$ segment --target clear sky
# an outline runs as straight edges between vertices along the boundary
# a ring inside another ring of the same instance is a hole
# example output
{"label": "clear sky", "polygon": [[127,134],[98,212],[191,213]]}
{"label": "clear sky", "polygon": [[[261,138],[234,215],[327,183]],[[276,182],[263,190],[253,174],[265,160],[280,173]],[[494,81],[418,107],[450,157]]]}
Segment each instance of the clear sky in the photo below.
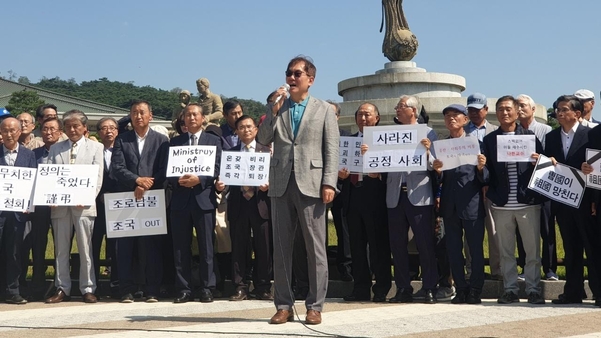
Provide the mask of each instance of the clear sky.
{"label": "clear sky", "polygon": [[[6,78],[8,69],[35,82],[42,77],[74,78],[78,82],[106,77],[110,80],[146,85],[168,90],[178,87],[196,92],[195,80],[203,76],[211,80],[211,91],[230,97],[234,96],[264,101],[267,94],[285,82],[284,73],[287,61],[298,54],[311,55],[317,67],[317,76],[311,94],[322,99],[342,100],[337,91],[338,82],[348,78],[372,74],[388,61],[380,51],[384,33],[379,32],[381,17],[381,1],[356,0],[256,1],[241,0],[147,1],[46,1],[5,1],[2,5],[3,50],[0,54],[0,74]],[[548,108],[559,95],[586,88],[597,94],[595,117],[601,120],[601,67],[597,63],[601,58],[601,0],[516,0],[494,1],[472,0],[405,0],[403,6],[408,23],[421,44],[414,60],[419,67],[435,72],[458,74],[466,78],[467,88],[463,96],[478,91],[490,97],[526,93]]]}

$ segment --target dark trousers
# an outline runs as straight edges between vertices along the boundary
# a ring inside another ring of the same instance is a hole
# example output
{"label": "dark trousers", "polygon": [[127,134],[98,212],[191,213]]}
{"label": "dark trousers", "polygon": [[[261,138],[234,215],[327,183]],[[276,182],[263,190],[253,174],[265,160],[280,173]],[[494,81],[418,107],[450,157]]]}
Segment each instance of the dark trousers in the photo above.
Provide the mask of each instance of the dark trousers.
{"label": "dark trousers", "polygon": [[[556,231],[555,226],[555,213],[551,207],[551,201],[547,201],[541,205],[541,222],[540,231],[542,242],[542,258],[541,262],[544,274],[546,274],[550,272],[555,273],[557,269]],[[518,266],[524,268],[525,264],[525,252],[522,239],[518,229],[516,228],[518,256]]]}
{"label": "dark trousers", "polygon": [[43,292],[45,288],[45,275],[47,268],[45,260],[46,249],[48,242],[48,233],[51,225],[50,212],[50,207],[46,206],[37,206],[34,213],[30,214],[30,219],[32,223],[32,227],[30,232],[23,241],[22,250],[22,271],[24,272],[21,277],[21,281],[24,281],[29,261],[29,253],[32,252],[32,265],[33,271],[30,289],[30,292]]}
{"label": "dark trousers", "polygon": [[193,289],[191,268],[192,254],[191,249],[193,228],[196,231],[200,261],[199,267],[200,283],[201,289],[209,291],[215,289],[216,281],[214,270],[213,249],[215,220],[216,214],[215,209],[208,211],[201,210],[197,203],[194,195],[191,194],[185,209],[172,210],[171,217],[174,257],[174,263],[176,272],[175,281],[176,290],[185,293],[191,294]]}
{"label": "dark trousers", "polygon": [[[296,231],[293,245],[292,276],[293,274],[292,281],[295,294],[299,294],[305,298],[309,290],[309,278],[307,256],[307,252],[303,235],[299,222],[298,220],[295,227]],[[279,245],[274,244],[274,250],[279,250]],[[277,239],[273,239],[275,244]]]}
{"label": "dark trousers", "polygon": [[140,267],[145,273],[145,295],[159,297],[163,269],[162,256],[162,236],[143,236],[141,237],[129,237],[117,238],[116,244],[117,248],[117,261],[119,273],[119,289],[122,296],[130,293],[134,294],[137,290],[136,284],[134,280],[135,276],[134,252],[137,246],[144,257]]}
{"label": "dark trousers", "polygon": [[[388,226],[385,211],[383,208],[378,215],[378,210],[366,210],[352,200],[362,201],[361,196],[356,196],[361,194],[361,188],[354,188],[347,216],[352,260],[352,271],[354,282],[353,294],[361,297],[365,296],[370,297],[370,289],[377,296],[386,296],[391,287],[391,260],[390,241],[388,231]],[[372,288],[372,272],[375,277],[375,283]]]}
{"label": "dark trousers", "polygon": [[271,228],[269,220],[265,220],[260,217],[256,205],[255,196],[249,202],[244,198],[239,199],[241,204],[237,209],[238,216],[235,221],[230,222],[230,233],[232,248],[231,256],[232,266],[232,282],[237,289],[243,289],[248,290],[249,282],[247,279],[248,273],[252,263],[252,255],[253,248],[255,255],[253,270],[253,283],[254,287],[257,292],[269,292],[271,288],[272,260],[271,249]]}
{"label": "dark trousers", "polygon": [[6,290],[6,294],[10,296],[19,294],[19,279],[21,272],[21,259],[23,238],[24,234],[25,222],[18,222],[12,212],[3,211],[0,215],[0,249],[5,258]]}
{"label": "dark trousers", "polygon": [[[453,278],[457,289],[466,291],[470,288],[481,291],[484,283],[484,264],[483,243],[485,226],[484,225],[484,218],[473,220],[462,220],[455,213],[453,217],[444,217],[446,245],[451,267]],[[472,260],[470,282],[468,284],[465,278],[465,259],[463,253],[463,236],[465,236]]]}
{"label": "dark trousers", "polygon": [[[97,201],[96,205],[97,209],[97,215],[94,226],[92,237],[92,251],[96,281],[96,285],[99,286],[100,272],[100,257],[102,242],[106,235],[106,219],[104,203]],[[116,239],[114,238],[110,239],[106,237],[105,254],[105,259],[110,261],[111,273],[110,280],[111,286],[116,285],[118,278],[118,269],[116,249]]]}
{"label": "dark trousers", "polygon": [[[351,254],[348,224],[346,218],[343,214],[342,204],[336,196],[331,208],[331,211],[336,232],[337,238],[336,264],[340,276],[351,273]],[[327,218],[326,220],[326,235],[327,233]]]}
{"label": "dark trousers", "polygon": [[388,208],[388,212],[390,243],[394,265],[394,279],[398,290],[404,289],[413,290],[410,283],[409,264],[409,257],[407,247],[409,226],[412,229],[419,254],[423,285],[423,289],[436,289],[438,277],[435,253],[433,214],[433,206],[414,206],[408,199],[406,192],[401,192],[398,204],[395,208]]}
{"label": "dark trousers", "polygon": [[599,266],[601,262],[598,245],[598,232],[595,221],[590,215],[590,211],[576,209],[554,203],[552,207],[557,208],[557,220],[562,238],[565,254],[564,263],[566,270],[566,282],[564,286],[564,296],[569,299],[574,300],[582,299],[584,263],[583,250],[587,254],[589,285],[594,295],[598,300],[601,295],[599,276]]}

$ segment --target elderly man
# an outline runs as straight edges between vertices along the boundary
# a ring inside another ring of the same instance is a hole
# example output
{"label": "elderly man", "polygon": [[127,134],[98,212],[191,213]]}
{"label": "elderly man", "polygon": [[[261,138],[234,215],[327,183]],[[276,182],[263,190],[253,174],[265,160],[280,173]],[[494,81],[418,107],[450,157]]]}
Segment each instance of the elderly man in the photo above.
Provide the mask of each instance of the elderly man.
{"label": "elderly man", "polygon": [[[28,302],[20,295],[19,282],[19,278],[22,272],[21,267],[21,257],[23,237],[27,215],[21,212],[4,211],[0,211],[0,250],[5,258],[6,296],[5,301],[10,304],[25,304]],[[19,144],[19,137],[21,133],[21,126],[18,120],[12,117],[8,117],[0,123],[0,134],[3,140],[3,144],[0,148],[0,165],[7,166],[35,168],[36,166],[35,156],[32,151],[24,147]]]}
{"label": "elderly man", "polygon": [[[30,288],[30,298],[33,300],[42,300],[46,290],[45,283],[45,276],[46,268],[45,257],[51,220],[49,206],[36,206],[35,211],[31,216],[32,227],[31,231],[24,240],[24,248],[23,257],[29,257],[29,250],[32,254],[33,264],[32,284]],[[44,164],[48,163],[48,159],[50,147],[58,142],[63,129],[62,122],[55,117],[50,117],[42,122],[40,128],[44,145],[33,150],[36,160],[38,164]],[[24,264],[24,269],[28,266]]]}
{"label": "elderly man", "polygon": [[[559,280],[556,274],[557,264],[556,239],[555,236],[555,216],[551,209],[551,201],[546,201],[542,204],[541,211],[541,224],[540,229],[542,240],[542,261],[543,271],[547,280]],[[524,129],[531,130],[542,144],[544,150],[546,135],[553,129],[549,125],[537,122],[535,115],[536,105],[532,98],[526,94],[522,94],[517,97],[519,108],[519,123]],[[525,252],[521,236],[518,229],[517,235],[518,253],[518,263],[523,269],[525,264]]]}
{"label": "elderly man", "polygon": [[175,286],[179,293],[174,303],[185,303],[194,299],[192,292],[194,288],[192,277],[192,257],[191,246],[194,228],[196,234],[200,259],[199,271],[200,283],[200,301],[204,303],[213,302],[213,291],[216,286],[216,277],[214,271],[214,261],[213,242],[217,203],[215,187],[214,183],[219,174],[221,150],[221,141],[219,137],[202,130],[204,118],[202,107],[197,103],[192,103],[183,110],[184,121],[188,131],[172,139],[169,146],[183,146],[206,145],[215,146],[216,154],[214,176],[198,176],[191,174],[186,174],[178,178],[170,178],[169,181],[173,188],[171,204],[171,218],[174,253],[174,262],[176,270],[176,279]]}
{"label": "elderly man", "polygon": [[[352,263],[352,275],[354,280],[353,291],[348,295],[344,297],[344,301],[362,301],[385,302],[387,294],[391,287],[391,256],[385,195],[386,191],[386,182],[377,175],[374,177],[350,172],[343,168],[337,174],[344,193],[343,209],[348,225]],[[362,138],[364,127],[378,125],[380,118],[379,109],[373,103],[363,103],[355,113],[356,124],[359,128],[359,132],[352,136]],[[376,283],[372,285],[372,275],[375,275]],[[372,289],[374,295],[372,300],[371,293]]]}
{"label": "elderly man", "polygon": [[223,106],[221,98],[219,95],[213,93],[209,90],[210,84],[209,80],[205,78],[201,78],[196,81],[196,83],[199,95],[199,99],[198,102],[202,109],[204,115],[204,124],[206,125],[210,123],[219,125],[219,121],[223,116]]}
{"label": "elderly man", "polygon": [[35,122],[33,116],[27,112],[23,112],[17,116],[17,118],[21,124],[21,135],[19,139],[20,144],[31,150],[40,147],[44,144],[41,140],[36,138],[33,132],[35,128]]}
{"label": "elderly man", "polygon": [[[511,96],[503,96],[496,101],[496,114],[501,127],[484,138],[484,153],[487,159],[487,167],[490,173],[490,181],[486,196],[492,203],[491,210],[495,222],[500,249],[501,267],[503,272],[504,292],[498,300],[500,304],[519,302],[518,291],[519,291],[517,265],[515,257],[516,229],[520,230],[526,252],[525,272],[526,288],[529,304],[544,304],[545,300],[541,295],[541,290],[539,285],[540,277],[540,204],[543,199],[539,194],[527,189],[528,183],[534,168],[533,163],[525,162],[499,162],[497,136],[502,135],[534,135],[533,131],[525,130],[518,122],[518,101]],[[540,141],[536,140],[536,153],[543,151]],[[537,154],[532,154],[534,162]]]}
{"label": "elderly man", "polygon": [[595,96],[593,92],[589,90],[585,89],[580,89],[573,94],[582,102],[583,108],[582,115],[580,119],[580,124],[586,127],[593,128],[599,124],[599,121],[595,120],[592,115],[594,107],[595,101]]}
{"label": "elderly man", "polygon": [[[80,261],[79,287],[85,303],[96,303],[97,299],[94,294],[96,287],[91,242],[96,214],[96,205],[85,206],[79,205],[77,206],[60,206],[51,208],[51,217],[54,236],[54,242],[56,261],[56,274],[55,285],[57,289],[56,293],[45,301],[48,303],[57,303],[70,299],[71,292],[70,259],[71,244],[74,230]],[[87,131],[88,118],[84,113],[78,110],[70,110],[63,115],[63,124],[68,140],[56,143],[50,149],[48,162],[52,164],[76,165],[81,164],[93,164],[98,166],[98,175],[96,185],[96,196],[101,189],[103,178],[103,148],[100,143],[89,140],[84,136]]]}
{"label": "elderly man", "polygon": [[304,56],[297,56],[289,62],[286,71],[286,82],[290,87],[290,97],[286,99],[287,90],[279,87],[276,97],[280,98],[270,109],[259,129],[257,141],[262,144],[273,144],[274,153],[271,162],[269,195],[272,199],[272,213],[274,244],[275,305],[278,312],[271,318],[270,324],[282,324],[292,320],[294,316],[292,309],[294,298],[290,290],[292,266],[292,252],[297,226],[300,227],[305,243],[307,254],[309,282],[309,292],[305,301],[307,310],[306,323],[312,325],[320,324],[328,283],[328,268],[325,238],[324,218],[327,204],[333,200],[336,188],[339,145],[339,136],[336,118],[331,105],[310,95],[309,90],[315,80],[316,68],[311,59]]}
{"label": "elderly man", "polygon": [[[162,189],[166,174],[168,138],[150,128],[149,124],[153,118],[152,107],[147,101],[135,100],[130,107],[130,116],[133,129],[118,136],[115,141],[111,159],[110,173],[118,182],[118,191],[132,191],[136,200],[143,198],[145,192],[151,189]],[[122,303],[132,303],[136,287],[134,283],[133,258],[134,248],[138,245],[146,256],[145,272],[146,280],[146,290],[144,291],[146,302],[153,303],[158,301],[163,270],[161,236],[140,236],[117,238],[117,260],[119,272],[119,288]]]}
{"label": "elderly man", "polygon": [[[484,257],[483,253],[484,225],[485,214],[483,201],[482,186],[488,182],[488,171],[486,167],[486,157],[480,153],[477,165],[466,164],[452,169],[442,171],[443,163],[440,159],[434,160],[433,167],[437,173],[438,183],[442,185],[440,200],[440,213],[444,220],[445,227],[446,245],[454,281],[457,288],[456,296],[452,300],[452,304],[460,304],[464,303],[475,304],[481,303],[481,294],[484,283]],[[462,138],[467,136],[463,128],[467,120],[467,114],[465,106],[454,104],[443,109],[443,113],[445,124],[450,133],[449,138]],[[465,269],[463,251],[463,240],[464,236],[472,254],[472,273],[468,283],[465,277]]]}

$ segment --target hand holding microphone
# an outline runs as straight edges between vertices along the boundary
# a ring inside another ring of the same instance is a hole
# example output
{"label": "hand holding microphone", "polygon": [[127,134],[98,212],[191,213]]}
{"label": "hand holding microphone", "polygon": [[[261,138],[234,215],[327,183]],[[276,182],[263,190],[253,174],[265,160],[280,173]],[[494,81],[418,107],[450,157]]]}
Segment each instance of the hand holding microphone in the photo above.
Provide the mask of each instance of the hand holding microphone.
{"label": "hand holding microphone", "polygon": [[276,116],[284,101],[280,100],[284,97],[286,97],[289,91],[291,85],[285,84],[280,87],[276,91],[278,95],[272,106],[272,112],[274,116]]}

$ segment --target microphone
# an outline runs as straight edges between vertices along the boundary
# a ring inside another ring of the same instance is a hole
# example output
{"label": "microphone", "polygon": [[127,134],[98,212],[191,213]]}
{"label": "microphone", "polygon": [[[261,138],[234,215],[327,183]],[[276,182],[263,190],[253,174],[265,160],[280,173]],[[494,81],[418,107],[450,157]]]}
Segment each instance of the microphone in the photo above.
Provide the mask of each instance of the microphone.
{"label": "microphone", "polygon": [[[286,91],[286,93],[288,93],[290,89],[290,85],[286,84],[282,85],[284,86],[280,86],[283,87]],[[284,96],[286,95],[282,95],[278,96],[274,102],[274,105],[278,103],[283,96]]]}

